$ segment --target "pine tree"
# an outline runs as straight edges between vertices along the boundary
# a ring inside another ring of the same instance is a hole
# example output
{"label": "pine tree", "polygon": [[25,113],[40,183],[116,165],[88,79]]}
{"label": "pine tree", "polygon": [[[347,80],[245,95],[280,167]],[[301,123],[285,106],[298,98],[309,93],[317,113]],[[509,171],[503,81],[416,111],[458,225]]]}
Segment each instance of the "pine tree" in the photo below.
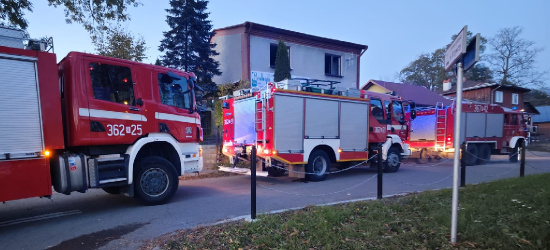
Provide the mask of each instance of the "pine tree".
{"label": "pine tree", "polygon": [[276,56],[275,63],[274,81],[277,82],[287,79],[291,79],[290,68],[290,62],[288,54],[288,50],[285,44],[282,40],[279,40]]}
{"label": "pine tree", "polygon": [[217,91],[217,87],[212,81],[213,75],[220,75],[219,63],[211,58],[219,54],[214,50],[215,44],[210,44],[210,39],[214,34],[211,23],[208,19],[209,13],[206,12],[208,1],[204,0],[170,0],[171,9],[167,9],[168,14],[166,20],[171,30],[164,32],[164,37],[159,48],[160,51],[165,53],[161,60],[164,66],[195,73],[197,77],[197,82],[204,90],[205,97],[215,95]]}

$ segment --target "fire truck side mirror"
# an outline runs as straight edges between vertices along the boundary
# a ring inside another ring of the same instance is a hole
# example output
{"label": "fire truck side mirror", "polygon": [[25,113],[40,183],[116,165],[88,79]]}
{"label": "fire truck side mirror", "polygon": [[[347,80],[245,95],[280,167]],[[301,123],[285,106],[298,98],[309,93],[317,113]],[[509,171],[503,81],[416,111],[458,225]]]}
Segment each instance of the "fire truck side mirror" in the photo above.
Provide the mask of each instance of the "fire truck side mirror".
{"label": "fire truck side mirror", "polygon": [[413,121],[416,117],[417,116],[416,111],[416,103],[412,101],[409,103],[410,109],[411,118]]}
{"label": "fire truck side mirror", "polygon": [[138,98],[136,101],[136,105],[139,106],[143,106],[144,103],[143,102],[142,98]]}

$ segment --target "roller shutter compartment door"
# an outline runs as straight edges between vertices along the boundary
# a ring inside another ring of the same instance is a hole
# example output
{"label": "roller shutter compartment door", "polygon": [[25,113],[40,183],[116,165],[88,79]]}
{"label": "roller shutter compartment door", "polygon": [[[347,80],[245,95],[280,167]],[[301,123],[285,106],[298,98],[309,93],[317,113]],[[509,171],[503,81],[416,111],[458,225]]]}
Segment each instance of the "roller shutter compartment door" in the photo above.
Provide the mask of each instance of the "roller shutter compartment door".
{"label": "roller shutter compartment door", "polygon": [[6,154],[10,154],[10,158],[19,158],[36,157],[36,152],[43,152],[43,141],[41,121],[41,117],[36,74],[35,62],[25,57],[8,57],[0,54],[0,160],[6,159]]}

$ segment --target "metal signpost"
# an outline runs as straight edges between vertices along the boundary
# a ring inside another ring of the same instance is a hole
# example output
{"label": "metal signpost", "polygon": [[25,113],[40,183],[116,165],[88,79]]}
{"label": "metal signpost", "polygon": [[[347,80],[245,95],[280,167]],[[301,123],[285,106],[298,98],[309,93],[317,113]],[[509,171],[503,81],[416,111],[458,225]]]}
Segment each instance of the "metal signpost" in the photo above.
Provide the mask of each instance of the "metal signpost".
{"label": "metal signpost", "polygon": [[[456,113],[455,120],[454,140],[453,145],[461,145],[460,136],[460,130],[462,106],[463,74],[464,70],[464,66],[466,63],[466,70],[472,67],[479,59],[479,50],[480,38],[478,33],[468,46],[466,46],[467,30],[467,26],[465,26],[458,34],[445,53],[445,70],[448,71],[458,62],[457,69]],[[456,243],[458,210],[458,192],[459,178],[460,154],[460,150],[456,149],[454,153],[453,176],[452,207],[451,243]]]}

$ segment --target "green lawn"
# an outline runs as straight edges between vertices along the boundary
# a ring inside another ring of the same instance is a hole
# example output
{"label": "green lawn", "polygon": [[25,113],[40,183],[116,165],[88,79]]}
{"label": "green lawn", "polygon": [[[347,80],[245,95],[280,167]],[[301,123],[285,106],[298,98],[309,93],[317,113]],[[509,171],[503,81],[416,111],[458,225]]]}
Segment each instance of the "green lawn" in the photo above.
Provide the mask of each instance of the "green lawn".
{"label": "green lawn", "polygon": [[406,196],[375,201],[359,202],[323,207],[312,206],[299,210],[276,214],[259,216],[256,222],[239,221],[213,226],[179,231],[153,243],[167,249],[268,249],[272,248],[283,249],[446,249],[454,248],[503,249],[550,249],[550,174],[542,174],[475,185],[470,185],[460,190],[459,198],[460,202],[458,225],[458,242],[454,247],[450,242],[451,206],[451,189],[431,191]]}

